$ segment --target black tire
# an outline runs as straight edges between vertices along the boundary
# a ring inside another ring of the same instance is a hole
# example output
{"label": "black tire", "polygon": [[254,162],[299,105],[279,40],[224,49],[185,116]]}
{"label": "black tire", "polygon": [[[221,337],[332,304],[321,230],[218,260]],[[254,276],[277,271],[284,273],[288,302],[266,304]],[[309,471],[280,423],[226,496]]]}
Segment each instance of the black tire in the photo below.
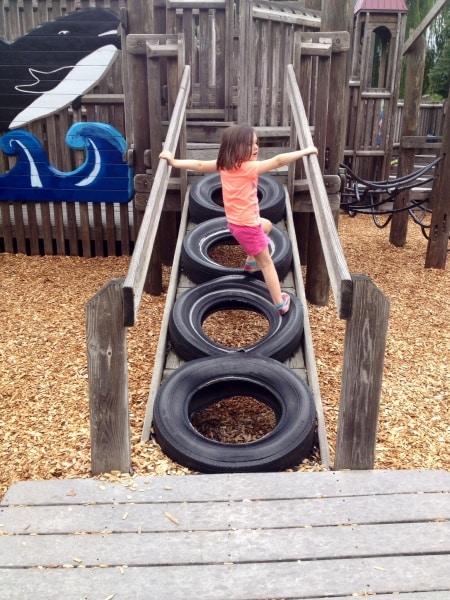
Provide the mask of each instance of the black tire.
{"label": "black tire", "polygon": [[[204,176],[193,184],[190,189],[189,200],[189,213],[191,218],[196,224],[213,218],[224,217],[224,213],[221,182],[219,173],[211,173]],[[275,223],[276,223],[285,217],[285,192],[282,184],[274,177],[267,174],[263,174],[258,177],[258,187],[257,189],[261,216],[266,218]]]}
{"label": "black tire", "polygon": [[[174,304],[169,321],[169,333],[172,346],[178,355],[185,360],[211,356],[222,356],[239,353],[255,353],[281,361],[287,359],[300,345],[303,332],[304,313],[302,304],[297,297],[292,296],[289,312],[282,316],[275,309],[265,284],[244,275],[222,277],[196,286],[184,292]],[[269,330],[265,336],[254,344],[238,349],[219,344],[206,335],[202,326],[208,316],[222,310],[233,310],[251,310],[262,315],[268,320]]]}
{"label": "black tire", "polygon": [[[292,371],[283,364],[268,358],[246,355],[241,356],[233,355],[228,357],[199,359],[186,363],[177,369],[163,383],[155,399],[154,412],[154,429],[157,440],[165,454],[182,465],[194,470],[206,473],[278,471],[296,466],[311,453],[315,431],[315,410],[313,396],[307,385]],[[264,403],[274,411],[276,422],[274,429],[260,439],[244,444],[223,443],[205,438],[193,427],[192,420],[194,415],[207,407],[232,396],[249,396]]]}
{"label": "black tire", "polygon": [[[210,253],[214,247],[222,245],[232,245],[237,243],[229,230],[225,218],[217,218],[198,224],[184,236],[181,254],[184,273],[195,283],[203,283],[221,276],[243,274],[243,268],[228,267],[215,262],[210,257]],[[276,268],[279,278],[283,279],[289,271],[292,263],[292,247],[288,235],[274,225],[269,235],[270,240],[269,250]],[[262,274],[258,272],[251,276],[262,279]]]}

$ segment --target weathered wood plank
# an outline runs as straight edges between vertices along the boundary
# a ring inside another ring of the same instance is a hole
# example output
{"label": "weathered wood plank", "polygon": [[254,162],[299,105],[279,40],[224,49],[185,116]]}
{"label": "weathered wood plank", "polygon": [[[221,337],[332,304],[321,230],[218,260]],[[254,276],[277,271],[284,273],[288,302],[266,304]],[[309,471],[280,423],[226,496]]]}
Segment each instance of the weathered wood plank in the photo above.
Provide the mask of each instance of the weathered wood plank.
{"label": "weathered wood plank", "polygon": [[[313,394],[317,416],[317,432],[320,452],[320,456],[322,464],[329,468],[331,462],[328,442],[323,410],[318,374],[317,370],[307,303],[305,288],[304,288],[298,244],[294,243],[292,246],[293,254],[293,274],[295,281],[296,292],[300,299],[305,309],[304,320],[303,353],[305,362],[306,375],[308,384]],[[287,196],[286,200],[287,232],[291,240],[296,240],[296,235],[292,210]]]}
{"label": "weathered wood plank", "polygon": [[26,237],[24,219],[21,203],[15,202],[13,205],[13,209],[15,228],[15,234],[17,245],[17,252],[19,253],[26,254]]}
{"label": "weathered wood plank", "polygon": [[[165,191],[167,186],[171,169],[165,161],[160,161],[157,168],[147,208],[144,215],[139,234],[128,272],[124,284],[124,303],[126,307],[124,311],[125,319],[124,326],[132,326],[135,321],[143,291],[149,264],[158,229],[159,220],[163,207]],[[174,118],[168,131],[164,147],[175,152],[177,143],[184,120],[184,108],[187,101],[190,84],[190,68],[186,66],[180,86],[179,93],[174,111]]]}
{"label": "weathered wood plank", "polygon": [[[450,521],[430,523],[406,523],[378,525],[354,525],[334,527],[315,527],[279,529],[253,529],[226,531],[185,531],[169,533],[152,533],[136,532],[120,534],[88,535],[26,535],[0,536],[0,567],[29,568],[38,565],[45,567],[61,566],[66,564],[88,568],[101,565],[116,566],[152,566],[238,563],[284,561],[330,560],[338,558],[369,557],[379,557],[381,552],[392,557],[405,555],[405,547],[410,555],[450,554]],[[149,548],[158,548],[158,552],[149,552]]]}
{"label": "weathered wood plank", "polygon": [[425,268],[438,268],[445,269],[448,255],[448,243],[450,232],[450,221],[448,217],[450,208],[450,197],[449,193],[450,183],[450,116],[447,108],[444,124],[441,155],[442,160],[437,167],[436,171],[437,179],[433,192],[433,209],[430,227],[430,236],[428,242],[425,263]]}
{"label": "weathered wood plank", "polygon": [[0,202],[1,218],[1,227],[0,232],[3,239],[5,252],[12,253],[14,252],[14,247],[12,229],[12,221],[11,219],[9,203],[5,202]]}
{"label": "weathered wood plank", "polygon": [[[71,256],[78,256],[78,235],[77,228],[76,209],[75,204],[71,202],[66,204],[67,218],[66,234],[69,244],[69,251]],[[45,216],[46,215],[42,214],[42,223],[44,227],[45,221]]]}
{"label": "weathered wood plank", "polygon": [[164,311],[161,323],[160,334],[156,351],[149,392],[141,439],[147,441],[150,437],[150,433],[153,416],[153,408],[156,395],[161,383],[166,355],[166,349],[168,333],[168,326],[170,315],[176,295],[181,253],[181,248],[186,229],[188,214],[188,204],[189,191],[187,191],[179,226],[179,232],[174,253],[170,280],[166,295],[166,299]]}
{"label": "weathered wood plank", "polygon": [[[14,534],[67,534],[80,532],[103,533],[112,531],[125,533],[138,532],[162,532],[200,530],[205,531],[226,531],[236,529],[269,529],[357,525],[402,522],[418,523],[440,519],[450,520],[450,497],[448,493],[423,494],[406,494],[369,496],[265,500],[261,499],[250,500],[245,498],[240,501],[188,502],[171,502],[167,493],[165,503],[139,503],[139,498],[124,504],[100,504],[57,506],[19,506],[1,509],[2,532]],[[176,524],[169,518],[168,514],[177,520]]]}
{"label": "weathered wood plank", "polygon": [[86,309],[86,333],[88,360],[92,473],[96,475],[116,469],[126,473],[131,471],[131,452],[128,395],[128,384],[126,338],[126,331],[123,326],[122,289],[123,279],[112,280],[87,302]]}
{"label": "weathered wood plank", "polygon": [[319,498],[330,497],[411,494],[450,493],[450,472],[435,470],[400,470],[370,470],[366,471],[329,471],[318,473],[254,473],[249,476],[240,473],[191,475],[187,477],[156,476],[140,477],[131,477],[123,482],[106,482],[96,479],[78,479],[16,482],[9,489],[3,499],[0,507],[23,504],[32,506],[47,505],[71,505],[93,503],[162,502],[239,501],[246,499]]}
{"label": "weathered wood plank", "polygon": [[[352,294],[352,282],[338,236],[333,217],[327,201],[327,196],[320,169],[317,156],[311,155],[303,160],[310,188],[314,206],[316,219],[329,276],[340,318],[348,318],[351,312]],[[313,143],[307,123],[305,111],[292,65],[288,65],[288,72],[289,92],[297,134],[301,142],[301,147],[311,146]]]}
{"label": "weathered wood plank", "polygon": [[369,278],[363,275],[353,275],[353,301],[351,317],[347,322],[344,345],[344,359],[336,446],[335,469],[369,469],[374,468],[379,408],[390,304],[386,297]]}
{"label": "weathered wood plank", "polygon": [[442,138],[434,138],[432,143],[429,138],[425,136],[408,136],[404,135],[406,136],[401,137],[400,143],[400,147],[402,148],[427,149],[431,150],[436,151],[440,149],[442,145]]}
{"label": "weathered wood plank", "polygon": [[36,203],[27,203],[26,208],[28,215],[28,236],[30,247],[30,255],[40,255],[39,244],[38,225],[37,218]]}
{"label": "weathered wood plank", "polygon": [[[36,597],[64,599],[126,597],[179,600],[189,598],[266,600],[270,598],[319,599],[338,597],[342,600],[369,595],[388,600],[394,592],[406,600],[447,600],[450,584],[450,471],[343,471],[335,472],[233,474],[129,478],[125,483],[111,483],[90,479],[23,482],[12,486],[0,510],[0,594],[9,599]],[[38,506],[8,505],[13,502],[30,501]]]}
{"label": "weathered wood plank", "polygon": [[26,597],[44,597],[48,600],[74,599],[100,597],[130,598],[130,591],[134,589],[134,598],[154,598],[160,600],[185,600],[189,598],[216,600],[220,599],[239,600],[278,598],[304,599],[314,597],[339,595],[357,596],[372,595],[394,588],[398,593],[450,589],[450,572],[448,568],[448,555],[429,556],[379,557],[367,559],[354,558],[329,561],[312,561],[281,563],[235,564],[162,567],[119,567],[88,570],[80,568],[66,569],[0,569],[1,586],[8,591],[8,599],[13,600]]}

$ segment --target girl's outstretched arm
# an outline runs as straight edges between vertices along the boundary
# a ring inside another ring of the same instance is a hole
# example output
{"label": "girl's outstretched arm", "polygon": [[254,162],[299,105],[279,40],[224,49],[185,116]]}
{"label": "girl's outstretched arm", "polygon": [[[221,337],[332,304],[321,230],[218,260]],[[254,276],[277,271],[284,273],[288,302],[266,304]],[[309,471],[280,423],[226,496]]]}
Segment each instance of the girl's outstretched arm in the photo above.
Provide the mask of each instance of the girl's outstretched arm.
{"label": "girl's outstretched arm", "polygon": [[303,149],[279,154],[266,160],[259,161],[258,170],[259,174],[274,170],[292,163],[300,159],[301,158],[311,154],[317,154],[319,150],[314,146],[310,146]]}
{"label": "girl's outstretched arm", "polygon": [[159,158],[167,160],[168,164],[173,167],[186,170],[190,170],[203,173],[212,172],[217,171],[217,167],[216,160],[211,160],[207,161],[190,159],[178,159],[174,158],[171,152],[167,151],[162,151],[159,156]]}

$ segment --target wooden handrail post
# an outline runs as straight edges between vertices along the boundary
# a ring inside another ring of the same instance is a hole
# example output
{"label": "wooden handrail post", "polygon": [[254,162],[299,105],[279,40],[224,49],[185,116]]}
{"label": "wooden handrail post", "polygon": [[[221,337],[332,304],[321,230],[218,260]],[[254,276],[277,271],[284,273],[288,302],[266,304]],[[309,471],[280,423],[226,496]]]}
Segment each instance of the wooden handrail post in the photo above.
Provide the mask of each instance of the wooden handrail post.
{"label": "wooden handrail post", "polygon": [[448,243],[450,231],[450,198],[449,194],[450,184],[450,107],[447,99],[447,105],[444,123],[441,151],[440,155],[442,159],[436,170],[436,181],[433,187],[432,206],[432,212],[430,228],[425,264],[425,268],[440,268],[445,269],[448,255]]}
{"label": "wooden handrail post", "polygon": [[93,476],[116,470],[127,473],[131,473],[131,453],[128,399],[128,384],[126,330],[123,324],[122,278],[110,281],[86,303],[86,324],[90,417],[91,439],[91,467]]}
{"label": "wooden handrail post", "polygon": [[369,278],[364,275],[352,275],[353,285],[353,303],[351,316],[347,323],[345,335],[342,382],[334,469],[372,469],[374,466],[377,429],[389,311],[389,302],[385,296]]}

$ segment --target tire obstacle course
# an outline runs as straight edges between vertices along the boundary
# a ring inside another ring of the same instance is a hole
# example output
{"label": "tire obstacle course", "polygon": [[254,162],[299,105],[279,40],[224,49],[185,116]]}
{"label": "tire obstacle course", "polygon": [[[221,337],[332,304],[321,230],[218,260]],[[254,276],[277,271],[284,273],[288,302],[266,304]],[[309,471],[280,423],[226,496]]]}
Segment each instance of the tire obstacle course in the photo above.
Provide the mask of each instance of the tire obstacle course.
{"label": "tire obstacle course", "polygon": [[[322,251],[320,259],[311,251],[307,264],[306,284],[319,276],[321,283],[326,273],[335,302],[338,317],[346,321],[340,405],[334,469],[373,469],[379,405],[389,310],[389,304],[383,293],[364,275],[351,275],[340,244],[333,213],[318,156],[312,155],[303,161],[306,179],[287,181],[284,198],[290,199],[297,188],[308,191]],[[148,292],[152,274],[158,279],[159,269],[149,271],[158,236],[163,210],[172,210],[173,204],[165,205],[170,183],[171,169],[165,161],[159,161],[153,181],[129,268],[124,280],[110,280],[86,305],[86,320],[91,442],[92,474],[98,474],[111,471],[132,472],[126,329],[135,326],[144,289]],[[168,284],[141,437],[143,443],[150,439],[155,399],[163,381],[183,364],[180,358],[168,345],[168,327],[171,311],[176,299],[193,284],[181,269],[181,252],[186,233],[194,227],[188,218],[187,189],[181,180],[172,180],[183,192],[180,218],[173,250],[172,274]],[[306,298],[306,287],[310,302],[318,304],[316,296],[311,298],[311,287],[304,284],[298,244],[292,243],[292,269],[282,282],[283,289],[299,297],[305,308],[301,349],[282,362],[306,382],[313,394],[316,412],[316,429],[321,466],[330,467],[331,461]],[[314,144],[293,65],[288,65],[287,89],[295,126],[291,146],[307,147]],[[185,66],[163,148],[173,153],[182,139],[184,117],[190,89],[190,66]],[[290,201],[285,201],[286,217],[283,224],[291,241],[297,240],[297,223],[294,219],[294,208]],[[331,183],[336,194],[339,189],[339,177],[335,176]],[[187,148],[183,147],[179,153],[185,156]]]}
{"label": "tire obstacle course", "polygon": [[[198,180],[190,189],[189,198],[190,227],[183,239],[181,253],[182,275],[192,283],[178,297],[171,308],[168,329],[171,351],[178,356],[178,366],[164,378],[155,398],[153,410],[153,424],[156,439],[167,456],[187,467],[204,473],[233,472],[276,471],[294,467],[311,453],[315,436],[316,412],[313,394],[304,380],[290,365],[294,356],[301,355],[304,315],[304,307],[295,293],[293,282],[286,284],[292,265],[292,246],[287,231],[283,232],[286,196],[283,186],[273,177],[265,175],[258,190],[262,216],[278,219],[270,235],[272,256],[284,289],[288,284],[291,295],[291,310],[283,317],[275,310],[265,284],[258,279],[259,274],[244,274],[243,268],[226,267],[214,261],[209,254],[214,247],[233,243],[220,205],[221,189],[218,178],[207,175]],[[197,413],[230,397],[250,397],[263,403],[273,411],[276,423],[272,431],[255,441],[231,444],[205,438],[192,424]],[[269,323],[268,332],[254,344],[240,348],[232,348],[219,344],[206,335],[202,327],[207,316],[222,310],[241,310],[262,314]]]}

